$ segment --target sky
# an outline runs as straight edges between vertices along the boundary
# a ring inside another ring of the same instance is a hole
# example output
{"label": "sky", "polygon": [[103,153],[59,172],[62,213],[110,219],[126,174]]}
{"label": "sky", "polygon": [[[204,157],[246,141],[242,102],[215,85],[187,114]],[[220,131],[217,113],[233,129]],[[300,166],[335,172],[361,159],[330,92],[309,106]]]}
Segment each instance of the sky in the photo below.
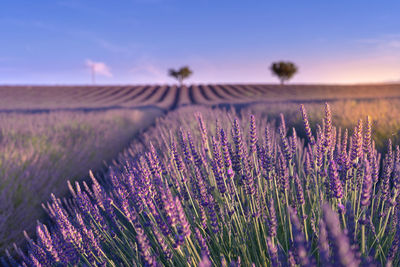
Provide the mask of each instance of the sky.
{"label": "sky", "polygon": [[400,82],[400,1],[339,0],[329,1],[288,0],[284,1],[225,0],[62,0],[0,0],[0,84],[92,84],[92,70],[97,84],[136,84],[175,83],[167,74],[169,68],[177,68],[187,65],[193,70],[193,75],[188,79],[188,83],[274,83],[278,81],[269,70],[270,63],[281,60],[294,62],[300,70],[290,82],[295,83],[359,83]]}

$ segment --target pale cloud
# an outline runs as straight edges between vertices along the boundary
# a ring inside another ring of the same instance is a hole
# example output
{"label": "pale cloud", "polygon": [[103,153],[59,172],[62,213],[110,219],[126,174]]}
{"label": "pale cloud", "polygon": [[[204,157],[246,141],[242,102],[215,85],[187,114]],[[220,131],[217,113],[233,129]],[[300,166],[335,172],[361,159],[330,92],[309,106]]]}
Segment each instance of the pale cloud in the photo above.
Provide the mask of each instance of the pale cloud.
{"label": "pale cloud", "polygon": [[89,59],[85,61],[86,65],[86,66],[92,69],[97,74],[102,75],[107,77],[111,77],[113,76],[111,72],[109,67],[103,62],[96,62]]}

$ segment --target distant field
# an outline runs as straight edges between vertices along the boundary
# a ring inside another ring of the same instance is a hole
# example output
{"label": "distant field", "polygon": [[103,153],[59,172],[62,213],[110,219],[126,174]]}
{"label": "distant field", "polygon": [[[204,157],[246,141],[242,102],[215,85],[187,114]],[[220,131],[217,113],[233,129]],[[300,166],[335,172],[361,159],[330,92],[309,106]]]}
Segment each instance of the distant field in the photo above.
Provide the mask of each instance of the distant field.
{"label": "distant field", "polygon": [[135,134],[152,123],[160,114],[159,109],[149,109],[119,110],[92,112],[58,112],[29,114],[25,113],[0,113],[0,250],[11,246],[13,242],[19,243],[23,237],[22,230],[32,231],[36,220],[41,218],[44,213],[40,205],[48,200],[51,192],[63,195],[67,192],[66,180],[80,180],[88,175],[90,168],[95,171],[105,167],[104,162],[109,162],[116,157],[133,138]]}
{"label": "distant field", "polygon": [[124,86],[0,86],[0,111],[16,110],[29,110],[76,109],[106,109],[122,107],[154,106],[166,110],[174,109],[178,107],[192,104],[211,105],[239,103],[265,102],[277,102],[300,101],[304,102],[315,101],[331,101],[351,98],[360,100],[382,98],[400,98],[400,84],[345,85],[288,85],[282,86],[276,85],[254,84],[245,85],[223,84],[213,85],[194,85],[180,88],[175,86],[159,85]]}

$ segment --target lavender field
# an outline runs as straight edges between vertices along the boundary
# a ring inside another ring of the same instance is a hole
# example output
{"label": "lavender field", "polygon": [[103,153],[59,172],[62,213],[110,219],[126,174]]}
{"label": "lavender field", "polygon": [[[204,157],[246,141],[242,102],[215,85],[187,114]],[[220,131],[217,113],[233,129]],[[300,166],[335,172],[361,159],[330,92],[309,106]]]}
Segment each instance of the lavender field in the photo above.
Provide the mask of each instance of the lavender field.
{"label": "lavender field", "polygon": [[331,109],[327,104],[322,111],[323,119],[315,129],[310,129],[307,113],[304,108],[297,110],[302,117],[306,140],[299,139],[291,125],[281,115],[278,122],[268,121],[261,112],[243,108],[240,112],[194,107],[183,108],[160,119],[119,155],[105,174],[105,180],[91,176],[90,182],[70,184],[71,199],[64,199],[52,194],[51,199],[44,207],[52,221],[46,224],[38,223],[35,234],[26,235],[29,250],[16,249],[17,256],[2,257],[3,265],[19,262],[28,266],[73,265],[137,266],[210,266],[215,265],[254,266],[399,266],[398,246],[400,237],[398,205],[400,150],[389,141],[384,153],[379,153],[375,148],[370,117],[362,118],[351,130],[340,130],[332,121]]}
{"label": "lavender field", "polygon": [[105,168],[104,163],[110,161],[131,141],[134,134],[153,122],[160,113],[158,110],[150,109],[142,110],[138,109],[129,111],[121,110],[88,113],[82,112],[61,112],[32,114],[20,113],[0,113],[0,120],[0,246],[2,250],[11,246],[13,242],[20,243],[23,238],[22,230],[33,231],[35,220],[43,217],[43,210],[40,204],[48,200],[51,192],[61,195],[67,193],[66,181],[80,179],[88,174],[89,169],[99,171]]}
{"label": "lavender field", "polygon": [[[0,115],[1,173],[1,261],[4,266],[158,266],[313,266],[399,266],[398,247],[400,237],[398,204],[400,155],[398,134],[400,130],[398,85],[381,86],[382,96],[376,100],[371,89],[358,92],[359,86],[347,92],[351,97],[342,94],[351,87],[332,87],[323,94],[314,87],[312,97],[294,85],[281,92],[266,86],[251,90],[244,86],[210,86],[181,87],[148,86],[126,88],[91,89],[84,93],[80,88],[58,94],[57,88],[14,94],[9,93]],[[18,105],[24,97],[33,99],[30,106]],[[241,88],[243,95],[234,95],[235,88]],[[299,106],[301,102],[306,103],[307,111]],[[117,102],[109,102],[112,96]]]}

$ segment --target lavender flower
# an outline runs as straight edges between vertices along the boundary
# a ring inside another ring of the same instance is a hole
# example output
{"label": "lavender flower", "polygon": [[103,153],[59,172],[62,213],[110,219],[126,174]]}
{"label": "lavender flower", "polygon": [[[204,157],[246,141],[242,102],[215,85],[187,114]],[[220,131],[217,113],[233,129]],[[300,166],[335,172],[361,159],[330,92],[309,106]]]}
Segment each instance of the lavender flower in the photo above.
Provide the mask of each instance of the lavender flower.
{"label": "lavender flower", "polygon": [[250,115],[250,152],[255,152],[256,150],[256,144],[258,139],[257,136],[257,131],[256,127],[255,116],[254,115]]}
{"label": "lavender flower", "polygon": [[269,225],[268,232],[269,236],[273,238],[276,237],[277,233],[278,222],[277,221],[276,214],[274,206],[274,202],[273,198],[270,198],[268,205],[269,216],[268,221],[268,227]]}
{"label": "lavender flower", "polygon": [[341,199],[343,196],[343,192],[341,182],[338,175],[336,164],[334,161],[330,161],[329,166],[329,170],[330,188],[332,196],[338,199]]}
{"label": "lavender flower", "polygon": [[329,148],[332,143],[332,117],[330,107],[328,103],[325,103],[325,109],[324,126],[325,126],[324,131],[324,146],[328,148]]}
{"label": "lavender flower", "polygon": [[324,214],[323,215],[324,221],[327,227],[329,237],[332,241],[333,249],[333,254],[335,262],[338,266],[354,267],[359,266],[359,262],[357,261],[355,256],[350,246],[349,241],[345,234],[344,234],[340,228],[340,224],[339,219],[336,213],[332,210],[328,204],[323,204],[323,210]]}
{"label": "lavender flower", "polygon": [[299,258],[299,262],[301,266],[313,266],[311,262],[310,261],[307,251],[307,244],[304,237],[303,233],[301,231],[301,226],[300,222],[296,213],[293,209],[289,208],[289,212],[291,219],[293,227],[294,243],[298,258]]}
{"label": "lavender flower", "polygon": [[297,201],[300,206],[304,204],[305,202],[304,198],[304,194],[300,179],[299,178],[297,174],[294,174],[294,180],[296,188],[296,191]]}
{"label": "lavender flower", "polygon": [[362,190],[361,195],[361,205],[364,206],[368,206],[370,202],[372,186],[372,182],[371,169],[368,160],[364,160],[364,174]]}
{"label": "lavender flower", "polygon": [[178,171],[182,172],[184,169],[184,164],[182,159],[180,155],[177,150],[175,142],[172,142],[171,145],[171,150],[172,158],[173,158],[176,165]]}
{"label": "lavender flower", "polygon": [[304,126],[305,131],[309,142],[310,142],[311,145],[314,145],[315,141],[315,139],[312,134],[311,128],[309,122],[305,107],[304,106],[302,103],[300,106],[300,108],[302,115]]}
{"label": "lavender flower", "polygon": [[357,126],[354,130],[354,132],[352,138],[351,137],[352,142],[350,158],[350,160],[353,164],[356,159],[361,159],[362,157],[362,147],[363,143],[362,130],[362,120],[360,119]]}

